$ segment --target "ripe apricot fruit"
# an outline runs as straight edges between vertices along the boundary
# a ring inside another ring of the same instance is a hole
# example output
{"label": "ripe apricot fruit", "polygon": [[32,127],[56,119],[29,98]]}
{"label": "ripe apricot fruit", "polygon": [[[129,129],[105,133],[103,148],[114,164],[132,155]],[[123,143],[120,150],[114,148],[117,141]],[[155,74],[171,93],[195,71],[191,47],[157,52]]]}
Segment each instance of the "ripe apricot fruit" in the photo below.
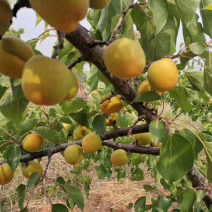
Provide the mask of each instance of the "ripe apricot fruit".
{"label": "ripe apricot fruit", "polygon": [[178,79],[178,70],[176,64],[171,60],[167,58],[165,58],[160,60],[159,60],[151,64],[148,70],[148,74],[147,77],[150,84],[153,89],[160,92],[164,92],[172,89],[177,85]]}
{"label": "ripe apricot fruit", "polygon": [[29,179],[32,174],[38,172],[36,173],[40,173],[40,177],[44,176],[43,175],[43,169],[41,165],[39,165],[41,164],[35,161],[29,161],[27,166],[22,169],[22,172],[25,177]]}
{"label": "ripe apricot fruit", "polygon": [[6,0],[0,0],[0,36],[1,36],[7,31],[8,31],[9,28],[12,20],[13,14],[8,1]]}
{"label": "ripe apricot fruit", "polygon": [[24,138],[22,143],[23,145],[23,149],[27,151],[32,153],[35,152],[39,151],[42,148],[44,140],[39,134],[30,134],[28,135]]}
{"label": "ripe apricot fruit", "polygon": [[60,61],[43,56],[34,56],[25,64],[24,69],[22,76],[22,87],[25,97],[30,101],[35,104],[40,105],[54,105],[61,102],[67,94],[70,87],[69,83],[69,69],[62,63]]}
{"label": "ripe apricot fruit", "polygon": [[129,161],[129,159],[127,155],[127,152],[126,151],[122,149],[117,149],[119,150],[115,150],[111,155],[111,163],[112,161],[113,165],[118,166],[122,166],[126,165]]}
{"label": "ripe apricot fruit", "polygon": [[78,126],[73,132],[73,140],[75,141],[83,139],[86,135],[90,133],[90,130],[88,129],[84,126]]}
{"label": "ripe apricot fruit", "polygon": [[61,1],[55,0],[30,0],[30,3],[33,9],[49,24],[58,30],[64,33],[67,33],[75,31],[78,25],[78,21],[79,21],[85,18],[89,5],[89,0],[59,0]]}
{"label": "ripe apricot fruit", "polygon": [[69,77],[70,75],[69,80],[69,87],[70,85],[68,92],[63,101],[67,101],[73,99],[76,95],[78,91],[78,81],[75,75],[70,71],[69,72]]}
{"label": "ripe apricot fruit", "polygon": [[104,9],[104,8],[108,7],[109,3],[110,5],[111,0],[90,0],[90,8],[98,10]]}
{"label": "ripe apricot fruit", "polygon": [[138,142],[139,145],[147,145],[153,142],[154,142],[153,138],[151,134],[147,132],[148,133],[142,133],[133,135],[133,141],[134,143]]}
{"label": "ripe apricot fruit", "polygon": [[0,73],[1,73],[12,78],[21,78],[25,63],[31,58],[34,54],[30,46],[29,46],[20,39],[16,37],[10,36],[4,36],[0,41]]}
{"label": "ripe apricot fruit", "polygon": [[138,41],[136,41],[126,38],[120,38],[115,41],[107,47],[104,53],[104,61],[107,68],[109,72],[113,74],[115,76],[121,79],[127,79],[139,76],[143,71],[145,67],[146,63],[146,58],[143,50],[141,46]]}
{"label": "ripe apricot fruit", "polygon": [[7,163],[3,163],[5,164],[0,165],[0,185],[4,185],[10,183],[14,176],[14,172],[13,171]]}
{"label": "ripe apricot fruit", "polygon": [[110,97],[111,95],[111,94],[106,96],[102,99],[102,103],[100,104],[100,108],[102,112],[108,115],[112,113],[114,113],[118,112],[122,109],[123,105],[123,103],[121,99],[120,100],[121,96],[119,95],[118,95]]}
{"label": "ripe apricot fruit", "polygon": [[108,117],[105,121],[105,125],[108,126],[113,126],[114,123],[115,125],[118,121],[118,113],[112,113],[111,115],[110,113],[109,119]]}
{"label": "ripe apricot fruit", "polygon": [[102,145],[102,141],[100,137],[100,136],[93,132],[92,132],[88,134],[83,138],[82,142],[82,146],[83,150],[87,153],[94,153],[100,149]]}
{"label": "ripe apricot fruit", "polygon": [[146,81],[143,81],[140,85],[138,89],[138,93],[140,94],[141,97],[144,93],[150,92],[152,90],[151,86],[148,81],[149,80],[144,80]]}
{"label": "ripe apricot fruit", "polygon": [[78,145],[72,145],[68,147],[67,147],[64,152],[64,157],[67,163],[74,165],[76,165],[80,163],[83,159],[84,155],[83,156],[83,151],[82,147],[81,147]]}

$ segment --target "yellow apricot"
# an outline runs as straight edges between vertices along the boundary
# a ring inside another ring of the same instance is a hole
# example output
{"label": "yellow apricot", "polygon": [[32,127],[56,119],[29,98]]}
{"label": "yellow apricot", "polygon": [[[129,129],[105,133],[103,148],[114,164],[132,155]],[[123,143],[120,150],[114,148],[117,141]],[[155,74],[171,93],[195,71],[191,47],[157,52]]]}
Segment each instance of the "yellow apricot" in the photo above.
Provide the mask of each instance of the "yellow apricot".
{"label": "yellow apricot", "polygon": [[110,73],[111,73],[115,76],[121,79],[127,79],[139,76],[143,71],[145,67],[146,63],[146,58],[143,50],[141,46],[138,41],[136,41],[126,38],[120,38],[115,41],[107,47],[104,53],[104,61],[107,68]]}
{"label": "yellow apricot", "polygon": [[88,129],[84,126],[78,126],[73,132],[73,140],[75,141],[83,139],[86,135],[90,133],[90,130]]}
{"label": "yellow apricot", "polygon": [[64,152],[64,157],[67,163],[74,165],[76,165],[80,163],[83,159],[84,155],[83,156],[83,151],[82,147],[81,147],[78,145],[72,145],[68,147],[67,147]]}
{"label": "yellow apricot", "polygon": [[23,149],[27,151],[32,153],[35,152],[39,151],[42,148],[44,140],[39,134],[30,134],[28,135],[24,138],[22,144],[23,142]]}
{"label": "yellow apricot", "polygon": [[98,10],[104,9],[104,8],[108,7],[111,1],[112,0],[90,0],[90,8]]}
{"label": "yellow apricot", "polygon": [[78,81],[75,75],[70,71],[69,72],[70,77],[69,80],[69,89],[67,94],[64,100],[62,101],[67,101],[73,99],[76,95],[78,91]]}
{"label": "yellow apricot", "polygon": [[111,116],[105,120],[105,125],[108,126],[113,126],[114,123],[115,125],[118,121],[118,114],[117,113],[113,113],[109,115]]}
{"label": "yellow apricot", "polygon": [[71,130],[71,124],[63,123],[63,126],[67,132],[67,134],[69,134]]}
{"label": "yellow apricot", "polygon": [[0,36],[1,36],[7,31],[8,31],[9,28],[12,20],[13,14],[8,1],[6,0],[0,0]]}
{"label": "yellow apricot", "polygon": [[113,165],[118,166],[122,166],[126,165],[129,161],[129,159],[127,155],[127,152],[126,151],[122,149],[119,149],[115,151],[111,154],[111,163],[112,161]]}
{"label": "yellow apricot", "polygon": [[25,97],[30,101],[35,104],[40,105],[54,105],[61,102],[67,94],[69,87],[69,71],[67,67],[62,63],[60,61],[43,56],[34,56],[28,61],[24,67],[22,78],[22,87]]}
{"label": "yellow apricot", "polygon": [[30,0],[30,3],[33,9],[49,24],[54,27],[58,30],[64,33],[67,33],[75,31],[78,25],[78,21],[79,21],[85,18],[89,5],[89,0],[59,0],[61,1],[55,0]]}
{"label": "yellow apricot", "polygon": [[100,104],[100,108],[102,112],[108,115],[112,113],[114,113],[118,112],[122,109],[123,105],[123,103],[121,99],[120,100],[121,96],[119,95],[117,95],[110,98],[109,96],[110,99],[105,100],[105,98],[102,99],[103,102]]}
{"label": "yellow apricot", "polygon": [[13,171],[7,163],[3,163],[5,164],[0,165],[0,185],[4,185],[10,183],[14,176],[14,172]]}
{"label": "yellow apricot", "polygon": [[140,85],[138,89],[138,93],[140,94],[141,97],[144,93],[150,92],[152,89],[148,81],[149,80],[144,80],[146,81],[143,81]]}
{"label": "yellow apricot", "polygon": [[139,145],[147,145],[153,142],[154,142],[153,138],[151,134],[147,132],[148,133],[142,133],[133,135],[133,141],[134,143],[138,142]]}
{"label": "yellow apricot", "polygon": [[29,161],[27,166],[22,169],[22,172],[25,177],[29,179],[32,174],[35,173],[40,173],[40,177],[44,176],[43,175],[43,169],[41,165],[39,165],[41,164],[35,161]]}
{"label": "yellow apricot", "polygon": [[157,61],[151,64],[148,70],[148,74],[147,77],[150,84],[153,89],[160,92],[164,92],[172,89],[177,85],[178,79],[178,70],[176,64],[171,60],[167,58],[165,58]]}
{"label": "yellow apricot", "polygon": [[20,39],[16,37],[10,36],[4,36],[0,41],[0,73],[1,73],[12,78],[21,78],[25,63],[31,58],[34,54],[30,46],[25,43]]}
{"label": "yellow apricot", "polygon": [[100,136],[93,132],[92,132],[88,134],[83,138],[82,142],[82,146],[83,150],[87,153],[94,153],[100,149],[102,145],[102,141],[100,137]]}

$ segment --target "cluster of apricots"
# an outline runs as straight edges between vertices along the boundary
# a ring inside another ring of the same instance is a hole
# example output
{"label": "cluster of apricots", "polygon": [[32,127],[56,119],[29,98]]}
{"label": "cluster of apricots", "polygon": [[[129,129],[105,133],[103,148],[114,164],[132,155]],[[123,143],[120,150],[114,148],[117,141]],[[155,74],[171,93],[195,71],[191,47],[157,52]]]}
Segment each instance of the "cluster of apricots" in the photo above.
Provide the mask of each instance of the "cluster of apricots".
{"label": "cluster of apricots", "polygon": [[76,95],[78,91],[78,81],[75,75],[60,61],[43,56],[36,56],[30,47],[20,39],[12,36],[4,36],[0,41],[0,73],[1,73],[12,78],[22,78],[21,82],[23,91],[26,98],[33,103],[39,105],[54,105],[61,102],[73,99]]}
{"label": "cluster of apricots", "polygon": [[[139,76],[143,73],[146,66],[146,59],[145,54],[139,42],[140,41],[135,41],[128,38],[120,38],[115,41],[107,47],[104,53],[104,61],[107,68],[110,73],[116,77],[123,79],[128,79]],[[164,58],[153,63],[149,66],[147,74],[147,80],[139,87],[138,91],[140,95],[142,95],[147,92],[154,90],[162,96],[162,93],[172,89],[177,85],[178,81],[178,72],[176,64],[171,60],[167,58]]]}

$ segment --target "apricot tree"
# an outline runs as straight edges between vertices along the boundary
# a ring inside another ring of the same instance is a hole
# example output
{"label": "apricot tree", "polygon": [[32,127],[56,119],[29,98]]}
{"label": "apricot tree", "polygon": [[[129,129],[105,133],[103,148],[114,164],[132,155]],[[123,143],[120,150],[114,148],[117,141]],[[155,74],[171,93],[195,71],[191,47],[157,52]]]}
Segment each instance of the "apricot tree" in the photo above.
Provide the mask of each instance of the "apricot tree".
{"label": "apricot tree", "polygon": [[[2,158],[0,165],[0,184],[7,184],[15,177],[14,172],[22,168],[23,175],[29,179],[27,185],[21,184],[17,189],[20,211],[27,211],[24,202],[26,190],[45,180],[52,155],[64,151],[65,162],[74,165],[72,173],[77,174],[86,169],[95,161],[97,175],[101,179],[110,178],[117,170],[117,179],[126,177],[126,166],[131,168],[130,173],[133,180],[142,180],[145,176],[140,164],[145,163],[157,182],[170,192],[169,196],[159,195],[157,199],[152,199],[151,204],[146,204],[146,197],[142,196],[126,207],[133,208],[136,212],[147,211],[167,211],[175,203],[172,211],[212,211],[211,183],[212,177],[212,127],[211,123],[212,67],[211,49],[212,45],[212,0],[139,0],[98,0],[18,0],[12,9],[6,0],[0,0],[0,73],[9,77],[6,83],[1,82],[0,93],[1,100],[0,109],[0,151]],[[54,30],[58,39],[50,59],[35,49],[39,39],[34,39],[25,43],[18,38],[4,35],[9,29],[11,21],[22,7],[32,8],[38,13],[38,20],[46,20],[46,30],[40,38],[47,38],[50,30]],[[84,192],[89,196],[91,179],[83,182],[84,191],[74,186],[69,180],[60,177],[54,180],[67,195],[67,204],[52,204],[52,211],[67,211],[77,206],[84,211]],[[32,160],[48,157],[48,162],[44,170],[38,161]],[[79,23],[85,17],[92,27],[88,30]],[[169,105],[172,110],[171,118],[166,116],[163,109]],[[179,35],[184,40],[178,51],[177,39]],[[190,117],[189,122],[179,116]],[[89,72],[84,70],[85,65],[89,66]],[[34,144],[29,144],[35,139]]]}

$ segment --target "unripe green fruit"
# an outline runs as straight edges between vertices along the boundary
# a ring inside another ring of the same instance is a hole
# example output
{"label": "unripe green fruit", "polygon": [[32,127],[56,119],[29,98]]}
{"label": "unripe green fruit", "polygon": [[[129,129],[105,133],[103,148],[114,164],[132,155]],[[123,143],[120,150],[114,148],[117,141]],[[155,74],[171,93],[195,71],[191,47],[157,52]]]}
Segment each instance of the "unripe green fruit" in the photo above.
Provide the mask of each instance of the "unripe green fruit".
{"label": "unripe green fruit", "polygon": [[94,153],[100,149],[102,145],[102,141],[100,137],[100,136],[93,132],[92,132],[88,134],[83,138],[82,142],[82,146],[83,150],[87,153]]}
{"label": "unripe green fruit", "polygon": [[76,165],[80,163],[83,159],[84,155],[83,156],[83,151],[82,147],[81,147],[78,145],[72,145],[68,147],[67,147],[64,152],[64,157],[67,163],[74,165]]}
{"label": "unripe green fruit", "polygon": [[36,173],[40,173],[40,177],[44,176],[43,175],[43,169],[41,165],[39,165],[41,164],[35,161],[29,161],[27,166],[22,169],[22,172],[25,177],[29,179],[32,174],[38,172]]}
{"label": "unripe green fruit", "polygon": [[126,165],[129,161],[129,159],[125,150],[121,149],[119,149],[115,151],[111,154],[111,163],[112,161],[113,165],[118,166],[122,166]]}

